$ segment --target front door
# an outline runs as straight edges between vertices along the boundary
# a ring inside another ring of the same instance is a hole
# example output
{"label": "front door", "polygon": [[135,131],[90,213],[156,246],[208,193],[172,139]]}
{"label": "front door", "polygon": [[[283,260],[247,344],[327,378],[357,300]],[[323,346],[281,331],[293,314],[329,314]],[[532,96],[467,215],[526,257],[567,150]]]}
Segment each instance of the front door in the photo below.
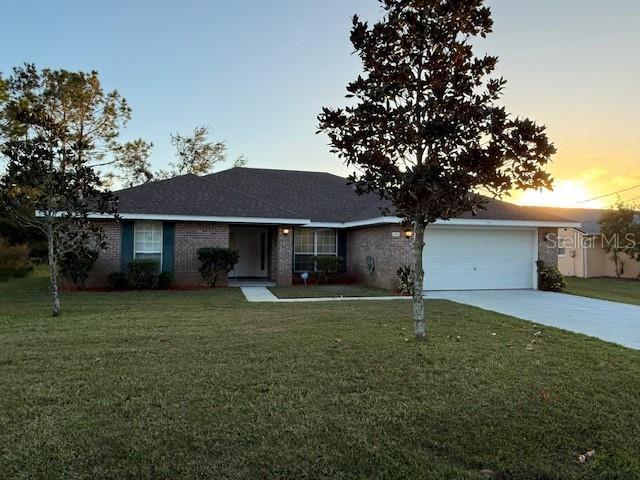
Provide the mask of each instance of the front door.
{"label": "front door", "polygon": [[267,277],[267,231],[265,228],[247,227],[232,227],[230,231],[230,247],[238,250],[239,256],[239,260],[230,274],[231,277]]}

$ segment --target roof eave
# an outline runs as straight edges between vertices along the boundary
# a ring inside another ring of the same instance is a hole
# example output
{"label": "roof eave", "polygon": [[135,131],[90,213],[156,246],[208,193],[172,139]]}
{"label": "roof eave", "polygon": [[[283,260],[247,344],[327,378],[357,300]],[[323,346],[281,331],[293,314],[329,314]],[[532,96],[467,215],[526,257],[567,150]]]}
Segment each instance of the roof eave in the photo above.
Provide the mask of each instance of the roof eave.
{"label": "roof eave", "polygon": [[[201,222],[222,223],[245,224],[276,224],[305,225],[311,222],[311,219],[272,217],[251,217],[229,216],[191,215],[158,214],[119,213],[118,218],[122,220],[159,221],[182,221]],[[106,215],[94,213],[89,215],[89,219],[114,219],[115,215]]]}

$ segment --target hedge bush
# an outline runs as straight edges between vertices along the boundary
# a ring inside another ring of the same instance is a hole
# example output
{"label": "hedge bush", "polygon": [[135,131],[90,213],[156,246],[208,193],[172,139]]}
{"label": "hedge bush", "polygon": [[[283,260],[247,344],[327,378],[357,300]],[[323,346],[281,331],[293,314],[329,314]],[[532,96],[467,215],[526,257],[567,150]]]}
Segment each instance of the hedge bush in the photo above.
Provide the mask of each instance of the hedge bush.
{"label": "hedge bush", "polygon": [[320,255],[312,257],[312,260],[315,266],[315,270],[317,274],[318,281],[321,283],[328,283],[331,281],[335,280],[342,266],[344,261],[343,257],[328,255]]}
{"label": "hedge bush", "polygon": [[156,286],[157,290],[166,290],[170,288],[175,283],[175,278],[173,274],[168,272],[161,272],[158,276]]}
{"label": "hedge bush", "polygon": [[71,252],[68,252],[61,257],[59,261],[60,272],[66,279],[72,282],[76,285],[84,286],[88,277],[89,273],[99,256],[99,252],[87,246],[83,246]]}
{"label": "hedge bush", "polygon": [[160,264],[154,260],[135,260],[128,263],[128,282],[131,288],[140,290],[153,289],[156,287],[160,268]]}
{"label": "hedge bush", "polygon": [[29,248],[26,244],[20,245],[12,245],[4,238],[0,236],[0,281],[5,281],[12,277],[19,278],[26,276],[33,270],[33,266],[31,262]]}
{"label": "hedge bush", "polygon": [[226,248],[220,248],[210,247],[208,248],[202,248],[198,250],[198,259],[201,264],[199,271],[208,286],[215,287],[220,274],[227,273],[232,270],[234,265],[239,261],[239,256],[238,251]]}
{"label": "hedge bush", "polygon": [[111,289],[116,290],[125,290],[129,287],[128,278],[126,273],[120,272],[114,272],[108,275],[108,282]]}
{"label": "hedge bush", "polygon": [[542,261],[537,261],[538,273],[538,287],[540,290],[558,292],[562,291],[566,286],[566,282],[564,277],[557,267],[553,266],[545,266]]}
{"label": "hedge bush", "polygon": [[396,273],[398,282],[398,288],[402,294],[413,295],[415,288],[414,276],[412,268],[408,265],[399,268]]}

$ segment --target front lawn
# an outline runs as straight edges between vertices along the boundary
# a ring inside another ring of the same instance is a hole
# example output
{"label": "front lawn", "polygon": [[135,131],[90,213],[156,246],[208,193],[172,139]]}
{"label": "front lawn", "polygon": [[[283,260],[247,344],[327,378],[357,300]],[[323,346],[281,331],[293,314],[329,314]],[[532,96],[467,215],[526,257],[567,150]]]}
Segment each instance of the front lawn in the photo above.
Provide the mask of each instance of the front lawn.
{"label": "front lawn", "polygon": [[[502,479],[639,478],[640,472],[640,352],[516,319],[443,301],[428,301],[431,341],[418,346],[411,338],[410,302],[352,302],[289,304],[248,304],[237,289],[189,292],[76,293],[63,295],[63,317],[50,319],[45,278],[0,283],[0,479],[38,479],[315,478],[480,479],[482,469],[490,469]],[[577,462],[577,454],[596,449],[595,459],[584,466]]]}
{"label": "front lawn", "polygon": [[565,292],[576,295],[601,299],[630,304],[640,305],[640,280],[609,278],[604,277],[587,279],[575,277],[566,277],[567,285]]}
{"label": "front lawn", "polygon": [[365,297],[388,296],[395,295],[395,292],[379,288],[363,285],[310,285],[308,286],[300,285],[288,287],[269,287],[269,290],[279,298],[310,298],[333,297]]}

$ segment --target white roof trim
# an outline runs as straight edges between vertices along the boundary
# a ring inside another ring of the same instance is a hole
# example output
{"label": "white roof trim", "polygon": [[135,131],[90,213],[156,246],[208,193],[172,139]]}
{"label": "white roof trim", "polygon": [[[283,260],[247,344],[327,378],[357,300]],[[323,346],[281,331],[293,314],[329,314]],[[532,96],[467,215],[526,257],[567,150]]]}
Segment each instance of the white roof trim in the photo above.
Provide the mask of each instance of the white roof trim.
{"label": "white roof trim", "polygon": [[505,220],[483,219],[458,219],[444,220],[439,220],[433,225],[440,225],[444,226],[448,225],[455,226],[485,226],[508,227],[562,227],[579,228],[582,223],[565,221],[545,221],[523,220]]}
{"label": "white roof trim", "polygon": [[[298,225],[311,228],[350,228],[386,224],[401,224],[401,218],[394,216],[381,216],[369,219],[347,222],[313,222],[309,219],[281,218],[255,217],[202,216],[155,214],[120,213],[119,217],[124,220],[186,221],[243,224],[279,224]],[[582,223],[563,221],[539,221],[523,220],[465,219],[456,218],[449,220],[439,220],[432,225],[439,226],[466,226],[507,227],[553,227],[580,228]],[[114,215],[96,214],[89,214],[90,219],[105,219],[114,218]]]}
{"label": "white roof trim", "polygon": [[[581,224],[576,222],[562,221],[543,221],[519,220],[477,219],[479,218],[465,219],[456,218],[449,220],[438,220],[432,225],[443,226],[484,226],[507,227],[559,227],[580,228]],[[341,228],[351,228],[363,226],[385,224],[397,224],[401,223],[401,218],[394,216],[381,216],[375,218],[343,223]],[[313,223],[305,226],[316,226]]]}
{"label": "white roof trim", "polygon": [[[236,223],[259,224],[278,224],[305,225],[310,223],[311,219],[279,218],[257,217],[239,217],[217,216],[202,216],[182,215],[160,214],[147,214],[119,213],[119,218],[125,220],[146,220],[169,221],[215,222],[218,223]],[[104,219],[115,218],[113,215],[99,214],[90,214],[88,217],[92,219]]]}

